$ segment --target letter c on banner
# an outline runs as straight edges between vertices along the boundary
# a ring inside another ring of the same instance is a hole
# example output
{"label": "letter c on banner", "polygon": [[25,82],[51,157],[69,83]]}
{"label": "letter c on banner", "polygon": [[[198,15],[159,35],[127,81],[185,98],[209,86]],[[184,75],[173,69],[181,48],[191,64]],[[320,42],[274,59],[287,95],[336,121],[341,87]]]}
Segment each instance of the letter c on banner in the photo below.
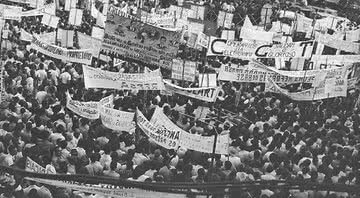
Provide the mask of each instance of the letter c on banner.
{"label": "letter c on banner", "polygon": [[267,48],[267,47],[271,48],[272,47],[271,43],[270,45],[263,45],[257,48],[255,52],[255,55],[259,57],[266,57],[268,53],[260,54],[259,55],[259,51],[263,48]]}
{"label": "letter c on banner", "polygon": [[221,50],[220,52],[215,50],[214,47],[215,43],[217,42],[221,42],[226,44],[227,40],[223,39],[214,39],[211,44],[210,47],[212,53],[218,55],[222,55],[223,53]]}

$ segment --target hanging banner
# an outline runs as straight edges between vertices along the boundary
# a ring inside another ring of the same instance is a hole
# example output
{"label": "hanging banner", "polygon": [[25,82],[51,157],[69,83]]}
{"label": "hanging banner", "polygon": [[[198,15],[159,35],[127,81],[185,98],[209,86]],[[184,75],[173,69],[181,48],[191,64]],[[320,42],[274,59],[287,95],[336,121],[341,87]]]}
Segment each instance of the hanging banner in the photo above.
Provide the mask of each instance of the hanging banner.
{"label": "hanging banner", "polygon": [[82,117],[92,120],[98,119],[100,114],[98,108],[99,110],[98,102],[84,102],[73,100],[72,99],[68,92],[67,95],[67,100],[66,107],[73,112]]}
{"label": "hanging banner", "polygon": [[53,28],[57,28],[58,26],[58,25],[60,18],[56,16],[45,13],[43,13],[42,19],[41,23],[48,26]]}
{"label": "hanging banner", "polygon": [[325,77],[318,82],[317,81],[318,86],[304,91],[291,93],[287,90],[280,87],[271,79],[268,79],[268,81],[265,85],[265,91],[268,92],[283,94],[296,101],[308,101],[319,100],[323,99],[344,96],[342,97],[347,97],[347,68],[343,67],[340,72],[327,73]]}
{"label": "hanging banner", "polygon": [[89,49],[91,52],[92,56],[97,58],[98,57],[102,42],[102,41],[96,38],[90,36],[83,33],[77,32],[78,38],[78,43],[80,48],[83,49]]}
{"label": "hanging banner", "polygon": [[109,10],[105,31],[104,42],[103,40],[102,50],[118,54],[125,57],[135,59],[144,62],[148,64],[152,64],[169,69],[171,69],[171,65],[172,59],[176,57],[178,46],[178,42],[180,38],[180,34],[176,32],[164,30],[141,22],[136,18],[123,12],[119,9],[111,6]]}
{"label": "hanging banner", "polygon": [[43,167],[36,162],[31,159],[32,158],[26,157],[26,161],[25,168],[26,171],[31,172],[46,174],[56,174],[56,172],[52,172],[52,170],[51,169],[47,169]]}
{"label": "hanging banner", "polygon": [[146,119],[146,118],[142,113],[142,112],[137,109],[136,114],[136,118],[137,124],[142,131],[153,141],[157,144],[167,149],[172,149],[177,150],[179,146],[180,132],[181,131],[170,131],[163,127],[161,128],[155,126],[150,122]]}
{"label": "hanging banner", "polygon": [[113,108],[114,104],[113,105],[114,97],[113,95],[109,95],[109,96],[103,98],[99,101],[99,105],[100,107]]}
{"label": "hanging banner", "polygon": [[[268,32],[264,31],[254,30],[250,28],[248,28],[242,27],[241,30],[240,34],[240,38],[248,40],[255,40],[269,43],[273,42],[274,32]],[[232,39],[228,39],[226,40],[230,40]],[[234,40],[233,38],[232,40]]]}
{"label": "hanging banner", "polygon": [[49,44],[42,41],[37,37],[33,36],[30,47],[33,49],[38,51],[48,56],[58,59],[71,62],[90,65],[91,63],[92,56],[91,52],[88,51],[90,50],[68,50],[68,49]]}
{"label": "hanging banner", "polygon": [[79,9],[71,9],[70,12],[69,17],[69,21],[67,22],[71,25],[80,26],[82,22],[83,12],[83,10]]}
{"label": "hanging banner", "polygon": [[101,120],[103,125],[108,128],[117,131],[125,131],[130,133],[131,135],[135,130],[135,125],[133,121],[134,119],[134,113],[122,111],[114,109],[101,106],[100,109],[100,114]]}
{"label": "hanging banner", "polygon": [[222,27],[230,29],[232,25],[233,15],[232,13],[228,13],[223,11],[219,11],[219,13],[217,19],[217,27]]}
{"label": "hanging banner", "polygon": [[333,37],[331,36],[333,35],[323,34],[316,34],[316,37],[317,41],[327,46],[340,50],[353,53],[358,54],[360,53],[360,43],[351,42],[351,41],[340,40]]}
{"label": "hanging banner", "polygon": [[74,41],[74,36],[75,32],[72,30],[68,30],[60,29],[59,27],[58,32],[58,37],[60,41],[61,46],[66,48],[71,47],[73,47]]}
{"label": "hanging banner", "polygon": [[257,42],[245,42],[230,40],[221,39],[214,37],[210,37],[210,41],[209,48],[207,52],[207,56],[227,56],[235,58],[243,59],[258,58],[290,58],[299,57],[310,58],[313,50],[314,43],[313,41],[295,42],[291,43],[275,44],[265,44]]}
{"label": "hanging banner", "polygon": [[34,9],[27,11],[22,12],[21,17],[37,16],[41,16],[45,13],[56,16],[56,5],[55,3],[51,3],[36,9]]}
{"label": "hanging banner", "polygon": [[162,77],[160,71],[161,70],[156,70],[149,73],[125,73],[111,72],[90,67],[84,65],[83,68],[85,87],[88,88],[101,88],[123,90],[160,90],[164,89],[164,85],[162,81]]}
{"label": "hanging banner", "polygon": [[102,41],[104,37],[105,31],[104,33],[104,29],[96,27],[97,26],[93,26],[92,31],[92,35],[90,35],[94,38],[96,38]]}
{"label": "hanging banner", "polygon": [[21,20],[22,8],[22,7],[6,5],[4,4],[0,4],[0,18],[11,20],[15,20],[19,21]]}
{"label": "hanging banner", "polygon": [[175,93],[192,98],[193,98],[207,102],[215,102],[218,96],[218,94],[220,90],[219,88],[183,88],[166,81],[163,81],[165,85],[165,87],[167,91]]}
{"label": "hanging banner", "polygon": [[184,61],[180,59],[174,59],[172,65],[172,79],[183,80],[193,82],[195,81],[196,66],[196,62],[190,61]]}
{"label": "hanging banner", "polygon": [[[163,113],[162,109],[157,107],[155,110],[150,122],[154,125],[160,128],[165,128],[168,130],[173,131],[180,132],[179,146],[193,150],[206,153],[212,153],[213,149],[214,142],[215,136],[201,136],[196,134],[192,134],[185,131],[180,128],[175,124]],[[227,155],[228,153],[229,142],[229,138],[228,134],[223,136],[218,136],[215,153],[218,154],[223,154]]]}
{"label": "hanging banner", "polygon": [[175,26],[175,16],[171,13],[167,14],[163,14],[149,13],[141,10],[141,21],[148,24],[159,27],[168,28],[176,27]]}
{"label": "hanging banner", "polygon": [[[53,32],[44,33],[37,35],[36,33],[36,37],[37,36],[43,41],[47,43],[54,44],[55,44],[55,39],[56,33],[55,31]],[[32,40],[32,34],[31,34],[27,32],[23,29],[21,29],[20,32],[20,40],[31,42]]]}

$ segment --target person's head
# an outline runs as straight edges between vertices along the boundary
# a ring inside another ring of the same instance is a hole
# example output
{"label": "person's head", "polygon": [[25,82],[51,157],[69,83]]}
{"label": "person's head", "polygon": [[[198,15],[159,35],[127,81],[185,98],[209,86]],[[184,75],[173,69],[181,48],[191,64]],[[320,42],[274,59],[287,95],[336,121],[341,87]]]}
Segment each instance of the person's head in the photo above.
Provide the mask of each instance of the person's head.
{"label": "person's head", "polygon": [[30,190],[28,194],[28,198],[38,198],[39,197],[38,194],[37,190],[34,188]]}
{"label": "person's head", "polygon": [[162,36],[161,35],[160,41],[160,45],[165,45],[166,43],[166,39],[167,41],[166,37]]}
{"label": "person's head", "polygon": [[100,159],[100,154],[98,153],[92,153],[90,157],[90,161],[93,163],[94,163]]}
{"label": "person's head", "polygon": [[110,168],[113,172],[114,171],[117,169],[117,162],[116,161],[112,161],[110,164]]}
{"label": "person's head", "polygon": [[232,163],[230,161],[226,161],[225,164],[225,168],[226,170],[230,170],[232,166]]}

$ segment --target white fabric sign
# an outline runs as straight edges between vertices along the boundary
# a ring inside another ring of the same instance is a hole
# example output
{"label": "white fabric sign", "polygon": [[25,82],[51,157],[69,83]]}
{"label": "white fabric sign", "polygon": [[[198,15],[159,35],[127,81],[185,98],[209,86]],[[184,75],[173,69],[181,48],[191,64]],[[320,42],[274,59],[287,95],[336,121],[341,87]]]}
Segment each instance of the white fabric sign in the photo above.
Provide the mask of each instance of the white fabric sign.
{"label": "white fabric sign", "polygon": [[84,65],[83,67],[84,79],[86,88],[103,88],[107,89],[130,90],[160,90],[164,89],[164,85],[162,81],[162,77],[159,70],[156,70],[149,73],[138,73],[134,74],[128,73],[123,73],[111,72],[90,67]]}
{"label": "white fabric sign", "polygon": [[56,16],[45,13],[43,13],[42,21],[41,23],[45,25],[49,26],[53,28],[57,28],[59,20],[60,20],[60,18]]}
{"label": "white fabric sign", "polygon": [[78,0],[66,0],[65,3],[64,11],[65,10],[66,11],[70,11],[72,9],[76,9],[76,5]]}
{"label": "white fabric sign", "polygon": [[[249,28],[242,27],[241,30],[240,34],[240,38],[248,40],[254,40],[266,42],[273,42],[274,32],[268,32],[256,30],[253,30]],[[227,39],[230,40],[232,39]]]}
{"label": "white fabric sign", "polygon": [[73,112],[82,117],[93,120],[98,119],[100,114],[99,113],[99,109],[98,102],[83,102],[74,100],[73,101],[71,97],[67,92],[67,100],[66,107]]}
{"label": "white fabric sign", "polygon": [[196,62],[190,61],[185,61],[177,59],[174,59],[172,65],[172,79],[183,80],[192,82],[195,81],[196,66]]}
{"label": "white fabric sign", "polygon": [[136,114],[136,118],[137,124],[142,131],[153,141],[157,144],[167,149],[173,149],[177,150],[178,146],[179,148],[180,131],[174,131],[168,130],[164,127],[160,128],[156,126],[155,126],[150,122],[148,121],[141,111],[137,110]]}
{"label": "white fabric sign", "polygon": [[2,4],[0,4],[0,18],[12,20],[15,20],[19,21],[21,20],[22,8],[22,7],[6,5]]}
{"label": "white fabric sign", "polygon": [[27,11],[22,12],[21,16],[23,17],[34,16],[41,16],[45,13],[47,13],[51,15],[56,15],[56,5],[55,3],[51,3],[51,4],[44,5],[43,7],[38,8]]}
{"label": "white fabric sign", "polygon": [[134,117],[134,113],[122,111],[114,109],[101,106],[100,107],[100,114],[101,120],[103,125],[108,128],[117,131],[125,131],[130,133],[131,135],[135,130],[135,125],[133,121]]}
{"label": "white fabric sign", "polygon": [[230,29],[232,25],[233,15],[232,13],[228,13],[223,11],[219,11],[219,13],[217,19],[217,25],[218,27],[222,27]]}
{"label": "white fabric sign", "polygon": [[93,57],[98,57],[99,53],[102,43],[102,41],[98,39],[82,33],[78,32],[77,33],[78,37],[79,45],[81,49],[90,49]]}
{"label": "white fabric sign", "polygon": [[[56,33],[55,31],[53,32],[44,33],[37,35],[35,36],[37,36],[43,41],[47,43],[54,44],[55,44],[55,39]],[[32,40],[32,34],[31,34],[27,32],[23,29],[21,29],[20,32],[20,40],[31,42]]]}
{"label": "white fabric sign", "polygon": [[219,88],[183,88],[166,81],[163,81],[165,85],[165,87],[167,91],[175,93],[192,98],[193,98],[207,102],[215,102],[217,98],[218,94],[220,90]]}

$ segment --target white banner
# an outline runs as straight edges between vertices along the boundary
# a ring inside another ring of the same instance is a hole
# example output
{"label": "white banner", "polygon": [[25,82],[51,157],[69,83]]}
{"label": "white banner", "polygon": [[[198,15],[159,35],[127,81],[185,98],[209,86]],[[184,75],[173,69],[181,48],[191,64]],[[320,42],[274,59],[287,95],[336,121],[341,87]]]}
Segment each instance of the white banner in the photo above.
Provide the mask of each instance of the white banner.
{"label": "white banner", "polygon": [[83,66],[84,79],[86,88],[104,88],[108,89],[129,90],[160,90],[164,89],[164,85],[162,81],[162,77],[160,71],[156,70],[149,73],[135,73],[133,74],[129,73],[125,73],[111,72],[98,69],[87,66]]}
{"label": "white banner", "polygon": [[210,37],[210,41],[209,48],[207,52],[207,56],[227,56],[235,58],[245,59],[258,58],[292,58],[299,57],[310,58],[313,50],[314,43],[313,41],[295,42],[291,43],[275,44],[265,44],[258,42],[245,42],[230,40],[221,39],[214,37]]}
{"label": "white banner", "polygon": [[100,49],[102,44],[102,41],[98,39],[85,34],[80,32],[77,32],[78,37],[79,45],[81,49],[90,49],[91,51],[92,56],[97,58],[99,54]]}
{"label": "white banner", "polygon": [[82,117],[92,120],[98,119],[100,115],[99,113],[99,109],[98,102],[84,102],[73,100],[72,99],[68,92],[67,95],[67,100],[66,107],[73,112]]}
{"label": "white banner", "polygon": [[217,87],[217,74],[213,73],[206,73],[204,74],[200,73],[199,76],[199,87]]}
{"label": "white banner", "polygon": [[[191,134],[183,130],[171,121],[162,111],[162,109],[157,107],[150,121],[154,125],[160,128],[162,127],[167,129],[167,130],[180,132],[179,146],[189,149],[201,152],[208,153],[212,153],[213,149],[214,141],[215,136],[202,136],[195,134]],[[227,155],[228,153],[229,142],[229,138],[228,134],[223,136],[219,136],[217,140],[216,150],[215,153],[219,154],[223,154]]]}
{"label": "white banner", "polygon": [[[43,41],[47,43],[54,44],[55,44],[55,39],[56,33],[55,31],[53,32],[43,33],[39,35],[35,35],[37,36]],[[32,34],[31,34],[27,32],[23,29],[21,29],[20,32],[20,40],[31,42],[32,40]]]}
{"label": "white banner", "polygon": [[33,8],[38,8],[43,7],[46,1],[47,0],[31,0],[30,3],[30,5],[29,6]]}
{"label": "white banner", "polygon": [[[56,39],[60,40],[60,42],[61,46],[66,48],[71,47],[73,47],[74,41],[74,36],[75,32],[72,30],[66,30],[59,28],[58,29],[58,35],[57,33],[58,38]],[[89,49],[91,48],[86,48]]]}
{"label": "white banner", "polygon": [[177,150],[179,146],[180,132],[181,131],[172,131],[168,130],[164,127],[160,128],[154,125],[146,119],[146,118],[142,113],[142,112],[137,109],[136,116],[136,118],[137,124],[142,131],[153,141],[157,144],[167,149],[172,149]]}
{"label": "white banner", "polygon": [[[248,40],[254,40],[271,43],[273,41],[274,33],[275,32],[270,32],[255,30],[248,28],[242,27],[241,30],[240,34],[240,38]],[[228,39],[226,40],[230,40],[232,39]],[[234,40],[233,38],[232,40]]]}
{"label": "white banner", "polygon": [[104,37],[105,32],[104,29],[96,27],[97,26],[93,26],[92,31],[92,35],[90,35],[94,38],[96,38],[102,41]]}
{"label": "white banner", "polygon": [[66,11],[70,11],[72,9],[76,9],[76,5],[78,0],[65,0],[65,5],[64,10]]}
{"label": "white banner", "polygon": [[333,67],[338,67],[347,66],[357,62],[360,62],[360,55],[313,55],[309,63],[309,68],[315,70],[332,68]]}
{"label": "white banner", "polygon": [[47,169],[43,167],[31,159],[32,158],[27,157],[26,159],[25,170],[29,172],[32,172],[46,174],[57,174],[55,173],[54,171],[53,173],[51,169]]}
{"label": "white banner", "polygon": [[272,79],[268,79],[268,81],[265,85],[265,91],[268,92],[283,94],[296,101],[308,101],[319,100],[323,99],[344,96],[342,97],[347,97],[347,68],[343,67],[341,72],[334,72],[331,74],[328,73],[325,78],[320,80],[320,82],[317,82],[318,86],[304,91],[298,92],[294,92],[290,93],[289,91],[278,86]]}
{"label": "white banner", "polygon": [[54,3],[50,3],[52,4],[48,4],[42,7],[35,9],[34,9],[27,11],[22,12],[21,16],[23,17],[36,16],[41,16],[45,14],[43,13],[46,13],[52,15],[56,15],[56,4]]}
{"label": "white banner", "polygon": [[316,33],[316,37],[317,41],[329,47],[353,53],[358,54],[360,53],[360,43],[351,42],[351,41],[340,40],[336,38],[335,39],[332,35]]}
{"label": "white banner", "polygon": [[197,39],[196,44],[199,46],[206,48],[208,48],[209,43],[209,39],[210,37],[203,33],[199,33]]}
{"label": "white banner", "polygon": [[83,10],[79,9],[72,9],[70,10],[69,19],[69,24],[71,25],[80,26],[82,22],[83,12]]}
{"label": "white banner", "polygon": [[103,125],[108,128],[117,131],[125,131],[130,133],[131,135],[135,130],[135,123],[133,122],[134,118],[134,113],[122,111],[102,106],[100,106],[100,114],[101,120]]}
{"label": "white banner", "polygon": [[215,102],[218,96],[218,94],[220,90],[219,88],[183,88],[166,81],[162,81],[165,83],[165,87],[167,91],[175,93],[192,98],[193,98],[207,102]]}
{"label": "white banner", "polygon": [[90,50],[68,50],[68,49],[49,44],[42,41],[37,37],[33,35],[33,39],[31,44],[30,47],[44,54],[54,58],[60,59],[66,61],[84,64],[90,65],[91,63],[92,56],[91,52],[88,51]]}
{"label": "white banner", "polygon": [[12,20],[15,20],[19,21],[21,20],[22,8],[22,7],[6,5],[2,4],[0,4],[0,18]]}

